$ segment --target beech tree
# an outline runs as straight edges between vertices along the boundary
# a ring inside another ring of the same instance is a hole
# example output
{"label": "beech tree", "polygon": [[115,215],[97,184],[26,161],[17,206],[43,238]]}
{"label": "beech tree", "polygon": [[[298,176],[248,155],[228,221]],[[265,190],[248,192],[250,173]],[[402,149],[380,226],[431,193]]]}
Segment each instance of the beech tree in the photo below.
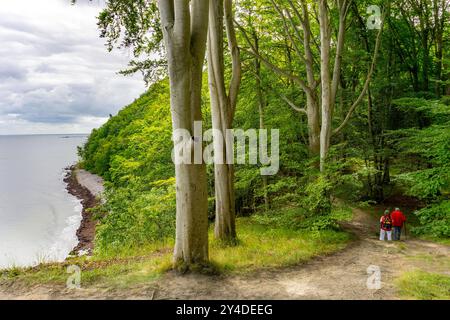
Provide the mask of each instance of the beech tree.
{"label": "beech tree", "polygon": [[[173,130],[185,130],[191,133],[191,150],[195,149],[197,144],[203,144],[202,139],[194,136],[194,122],[202,121],[201,104],[202,79],[207,37],[209,0],[159,0],[158,4],[167,56],[170,84],[171,110],[172,114]],[[175,164],[177,213],[176,226],[176,240],[174,256],[175,263],[180,263],[189,265],[208,261],[208,219],[206,167],[204,163],[197,165],[192,157],[191,164],[179,163]]]}
{"label": "beech tree", "polygon": [[[160,0],[156,2],[141,0],[109,0],[106,7],[99,15],[99,25],[101,32],[101,37],[106,38],[108,50],[112,50],[116,46],[120,48],[132,48],[134,57],[130,62],[129,69],[121,72],[125,74],[141,71],[147,81],[155,81],[159,77],[168,73],[170,81],[170,99],[173,131],[182,130],[189,133],[191,151],[201,146],[203,140],[195,136],[194,123],[202,120],[201,103],[201,94],[204,62],[205,58],[208,24],[209,0]],[[202,264],[208,261],[208,220],[206,164],[193,158],[196,153],[192,152],[190,164],[175,160],[176,192],[176,240],[174,254],[174,263],[188,268],[195,264]],[[180,155],[175,154],[175,159]]]}
{"label": "beech tree", "polygon": [[[213,129],[221,133],[221,137],[226,137],[226,131],[232,127],[241,79],[241,61],[234,27],[233,16],[232,0],[211,0],[209,14],[208,55],[209,85],[210,89],[212,122]],[[217,158],[214,165],[215,177],[215,198],[216,208],[215,237],[220,240],[233,242],[236,238],[235,217],[234,165],[227,162],[229,155],[233,156],[233,146],[216,140],[214,151]],[[232,59],[232,76],[227,90],[226,86],[224,59],[224,28],[228,41],[228,46]]]}

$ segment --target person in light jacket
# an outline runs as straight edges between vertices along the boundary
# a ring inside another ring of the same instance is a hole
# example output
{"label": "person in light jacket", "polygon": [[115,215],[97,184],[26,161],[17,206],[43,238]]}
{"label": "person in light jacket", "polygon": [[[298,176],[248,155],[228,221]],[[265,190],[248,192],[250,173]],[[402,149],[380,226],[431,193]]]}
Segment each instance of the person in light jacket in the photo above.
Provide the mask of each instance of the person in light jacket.
{"label": "person in light jacket", "polygon": [[386,210],[380,220],[380,227],[381,225],[380,234],[380,239],[381,241],[385,241],[386,234],[387,236],[388,241],[392,241],[392,219],[389,210]]}

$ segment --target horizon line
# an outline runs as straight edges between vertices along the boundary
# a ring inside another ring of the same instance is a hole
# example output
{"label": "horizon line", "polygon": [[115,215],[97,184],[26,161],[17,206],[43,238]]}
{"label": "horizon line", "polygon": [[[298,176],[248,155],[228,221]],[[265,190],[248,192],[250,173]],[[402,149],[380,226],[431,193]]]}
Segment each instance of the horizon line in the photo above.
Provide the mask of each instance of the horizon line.
{"label": "horizon line", "polygon": [[85,135],[89,135],[92,133],[25,133],[23,134],[19,133],[17,134],[0,134],[0,136],[46,136],[51,135],[66,136]]}

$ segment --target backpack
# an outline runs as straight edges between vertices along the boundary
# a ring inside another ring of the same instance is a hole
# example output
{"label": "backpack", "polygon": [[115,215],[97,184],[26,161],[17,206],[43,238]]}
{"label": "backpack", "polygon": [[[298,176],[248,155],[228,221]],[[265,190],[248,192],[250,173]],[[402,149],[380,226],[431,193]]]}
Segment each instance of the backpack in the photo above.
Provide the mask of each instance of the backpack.
{"label": "backpack", "polygon": [[383,223],[383,228],[387,230],[391,230],[392,228],[392,220],[390,216],[385,216]]}

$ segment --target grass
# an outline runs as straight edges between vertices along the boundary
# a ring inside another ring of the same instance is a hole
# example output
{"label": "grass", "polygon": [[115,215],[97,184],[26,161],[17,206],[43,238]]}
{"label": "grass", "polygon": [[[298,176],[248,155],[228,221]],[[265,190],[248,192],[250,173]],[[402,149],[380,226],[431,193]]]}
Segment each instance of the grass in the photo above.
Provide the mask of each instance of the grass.
{"label": "grass", "polygon": [[450,246],[450,238],[442,238],[431,236],[426,235],[422,235],[418,237],[420,239],[437,243],[445,245]]}
{"label": "grass", "polygon": [[422,253],[424,254],[419,254],[407,257],[409,259],[414,261],[416,265],[422,266],[423,268],[432,267],[434,271],[444,273],[450,271],[450,257],[444,254],[435,254],[437,253],[430,254]]}
{"label": "grass", "polygon": [[399,278],[395,282],[401,296],[406,299],[431,300],[450,300],[450,276],[446,275],[426,272],[417,270],[419,271],[414,271],[405,273]]}
{"label": "grass", "polygon": [[316,256],[330,253],[344,248],[350,240],[350,236],[346,233],[328,230],[314,232],[310,231],[298,231],[285,228],[280,228],[272,229],[262,225],[256,224],[248,219],[239,219],[237,226],[239,233],[240,244],[233,247],[226,246],[214,241],[211,247],[211,260],[221,267],[223,272],[251,272],[258,269],[269,268],[284,267],[298,264],[307,261]]}
{"label": "grass", "polygon": [[[328,230],[320,231],[298,231],[285,228],[271,228],[256,223],[249,218],[241,218],[236,221],[240,239],[236,246],[226,246],[213,240],[210,246],[210,257],[213,265],[218,272],[226,274],[251,272],[261,269],[291,266],[307,261],[316,256],[328,254],[344,248],[351,240],[351,236],[344,232]],[[37,267],[25,269],[15,268],[0,272],[0,282],[16,282],[28,285],[42,284],[64,286],[69,275],[66,270],[69,265],[78,265],[82,269],[81,279],[82,287],[98,286],[103,287],[126,287],[141,283],[147,283],[158,278],[171,268],[173,241],[164,243],[152,244],[138,248],[123,250],[116,252],[107,252],[91,257],[72,258],[63,263],[41,265]],[[213,239],[213,230],[210,230],[210,239]]]}

